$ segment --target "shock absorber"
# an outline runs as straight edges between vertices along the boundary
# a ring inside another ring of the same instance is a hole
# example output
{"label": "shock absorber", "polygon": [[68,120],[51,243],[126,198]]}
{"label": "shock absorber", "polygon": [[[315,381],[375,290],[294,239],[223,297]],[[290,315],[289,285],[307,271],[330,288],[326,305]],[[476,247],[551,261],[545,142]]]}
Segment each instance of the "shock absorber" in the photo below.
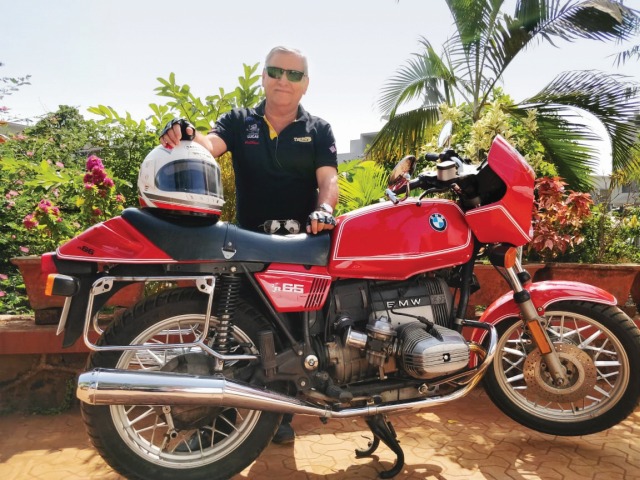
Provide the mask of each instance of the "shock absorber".
{"label": "shock absorber", "polygon": [[229,354],[231,346],[231,322],[237,308],[240,292],[242,278],[236,274],[225,274],[221,276],[216,289],[214,300],[213,315],[217,321],[216,336],[214,337],[213,348],[222,354]]}

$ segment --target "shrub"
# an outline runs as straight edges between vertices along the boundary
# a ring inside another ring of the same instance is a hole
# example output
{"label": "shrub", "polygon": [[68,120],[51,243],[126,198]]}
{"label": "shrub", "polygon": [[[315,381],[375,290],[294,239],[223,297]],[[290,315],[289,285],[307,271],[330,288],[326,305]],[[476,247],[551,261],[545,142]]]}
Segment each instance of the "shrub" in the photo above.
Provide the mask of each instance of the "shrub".
{"label": "shrub", "polygon": [[559,177],[542,177],[537,179],[535,184],[536,198],[534,202],[532,215],[533,229],[533,237],[527,248],[527,255],[530,260],[540,260],[544,261],[559,260],[569,249],[582,243],[585,237],[582,232],[582,228],[585,221],[591,214],[590,208],[593,202],[589,194],[565,189],[566,183]]}

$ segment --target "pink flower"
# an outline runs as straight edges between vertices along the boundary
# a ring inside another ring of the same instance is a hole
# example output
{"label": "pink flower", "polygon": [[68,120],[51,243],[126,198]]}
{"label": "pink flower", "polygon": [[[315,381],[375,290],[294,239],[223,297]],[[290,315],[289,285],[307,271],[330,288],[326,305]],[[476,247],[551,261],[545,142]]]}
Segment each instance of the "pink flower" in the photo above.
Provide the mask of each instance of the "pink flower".
{"label": "pink flower", "polygon": [[125,199],[123,195],[121,194],[116,194],[115,198],[116,202],[120,203],[124,203]]}
{"label": "pink flower", "polygon": [[6,296],[6,293],[4,291],[0,290],[0,298]]}
{"label": "pink flower", "polygon": [[[35,218],[33,213],[26,215],[23,220],[23,224],[26,229],[30,230],[38,226],[39,223]],[[20,247],[21,250],[27,247]]]}
{"label": "pink flower", "polygon": [[57,163],[56,161],[56,166],[61,169],[64,169],[65,167],[63,163],[59,161]]}
{"label": "pink flower", "polygon": [[95,155],[92,155],[88,157],[86,164],[86,170],[90,172],[93,171],[96,167],[101,170],[104,169],[104,166],[101,159]]}
{"label": "pink flower", "polygon": [[106,173],[104,170],[96,169],[95,168],[91,171],[92,179],[93,177],[93,182],[98,185],[103,183],[107,177]]}
{"label": "pink flower", "polygon": [[0,280],[7,280],[8,278],[9,277],[5,274],[0,273]]}
{"label": "pink flower", "polygon": [[20,249],[20,251],[24,253],[29,253],[30,249],[27,247],[22,246],[18,248]]}
{"label": "pink flower", "polygon": [[112,179],[108,177],[107,176],[104,180],[103,184],[107,187],[110,188],[114,187],[115,185]]}
{"label": "pink flower", "polygon": [[27,151],[26,154],[26,156],[31,157],[35,156],[34,155],[34,152],[32,151]]}
{"label": "pink flower", "polygon": [[84,183],[84,187],[86,190],[90,190],[94,187],[93,183],[89,182],[85,182],[87,183]]}

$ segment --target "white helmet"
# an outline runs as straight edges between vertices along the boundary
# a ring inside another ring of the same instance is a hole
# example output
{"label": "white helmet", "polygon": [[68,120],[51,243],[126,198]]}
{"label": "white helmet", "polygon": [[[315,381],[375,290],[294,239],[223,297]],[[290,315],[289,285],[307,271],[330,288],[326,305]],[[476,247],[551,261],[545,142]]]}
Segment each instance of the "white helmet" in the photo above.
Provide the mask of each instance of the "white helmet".
{"label": "white helmet", "polygon": [[141,206],[163,209],[178,213],[213,216],[219,217],[224,200],[219,166],[211,154],[203,146],[191,141],[181,141],[179,145],[171,149],[159,146],[150,152],[141,165],[138,180],[138,189]]}

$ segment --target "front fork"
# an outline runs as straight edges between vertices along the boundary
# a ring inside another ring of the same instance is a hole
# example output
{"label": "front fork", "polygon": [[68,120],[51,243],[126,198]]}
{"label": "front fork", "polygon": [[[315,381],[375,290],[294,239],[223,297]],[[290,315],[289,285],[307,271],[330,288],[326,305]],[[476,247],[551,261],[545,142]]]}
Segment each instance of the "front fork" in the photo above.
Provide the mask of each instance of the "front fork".
{"label": "front fork", "polygon": [[540,351],[543,360],[556,386],[560,387],[566,385],[568,380],[566,375],[566,371],[555,348],[546,330],[547,320],[538,314],[538,310],[532,300],[529,291],[523,287],[531,281],[531,277],[522,266],[520,260],[520,255],[516,253],[514,261],[509,260],[509,251],[515,248],[509,245],[498,245],[493,247],[489,255],[490,260],[507,281],[512,288],[514,301],[518,305],[525,330],[530,336],[535,345]]}

